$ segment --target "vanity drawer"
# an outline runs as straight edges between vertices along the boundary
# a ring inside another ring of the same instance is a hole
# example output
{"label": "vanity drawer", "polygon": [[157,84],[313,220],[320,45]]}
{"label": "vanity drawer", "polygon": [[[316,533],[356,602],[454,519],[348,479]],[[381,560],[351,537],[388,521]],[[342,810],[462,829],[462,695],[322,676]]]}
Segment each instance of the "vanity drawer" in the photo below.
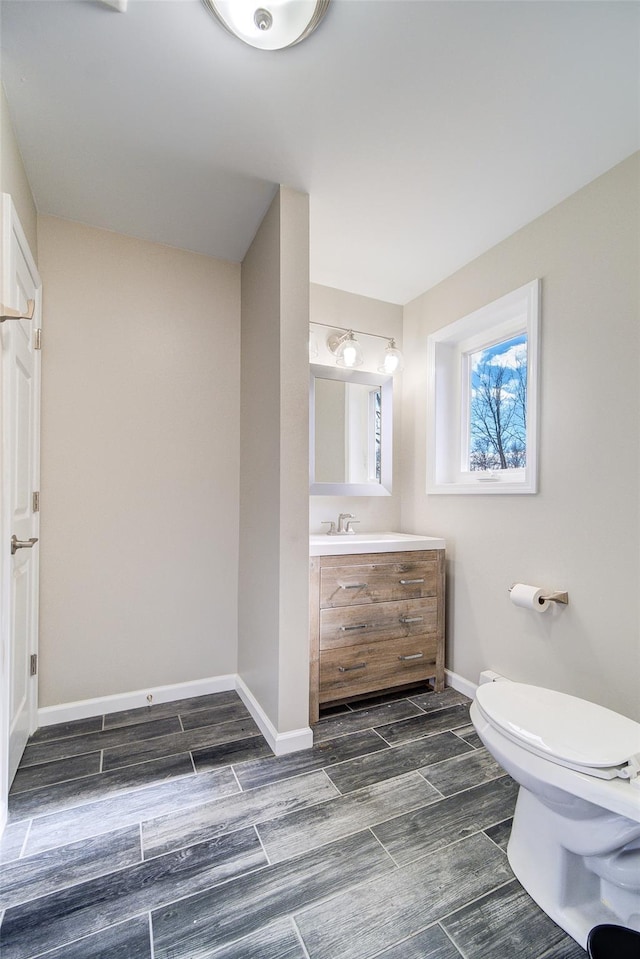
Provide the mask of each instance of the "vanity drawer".
{"label": "vanity drawer", "polygon": [[319,673],[319,702],[325,702],[386,688],[419,681],[435,675],[437,643],[436,637],[422,637],[418,639],[393,640],[387,643],[368,643],[327,650],[322,654]]}
{"label": "vanity drawer", "polygon": [[421,636],[436,633],[438,628],[438,602],[436,596],[420,599],[385,603],[378,606],[367,604],[357,606],[328,608],[320,610],[320,651],[333,648]]}
{"label": "vanity drawer", "polygon": [[320,608],[340,607],[420,598],[437,595],[438,586],[438,564],[435,559],[430,561],[367,565],[350,565],[326,567],[321,570],[320,583]]}

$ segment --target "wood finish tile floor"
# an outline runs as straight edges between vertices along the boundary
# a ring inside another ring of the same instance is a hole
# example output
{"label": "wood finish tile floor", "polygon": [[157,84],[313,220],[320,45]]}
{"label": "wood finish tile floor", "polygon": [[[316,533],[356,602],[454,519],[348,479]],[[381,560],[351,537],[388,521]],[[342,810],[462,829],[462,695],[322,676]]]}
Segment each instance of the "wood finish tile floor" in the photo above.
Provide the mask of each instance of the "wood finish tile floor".
{"label": "wood finish tile floor", "polygon": [[9,823],[0,846],[1,959],[327,959],[579,959],[587,954],[535,905],[513,877],[505,853],[517,789],[482,746],[469,720],[468,699],[450,688],[439,694],[424,688],[408,694],[383,696],[326,711],[316,727],[314,748],[276,759],[236,693],[222,693],[43,728],[30,739],[10,794]]}

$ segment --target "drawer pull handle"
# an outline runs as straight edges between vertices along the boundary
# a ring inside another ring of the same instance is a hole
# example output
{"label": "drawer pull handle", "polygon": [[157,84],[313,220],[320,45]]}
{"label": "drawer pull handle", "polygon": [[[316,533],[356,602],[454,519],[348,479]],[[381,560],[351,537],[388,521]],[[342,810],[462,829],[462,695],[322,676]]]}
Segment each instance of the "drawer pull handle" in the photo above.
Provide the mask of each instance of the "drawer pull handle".
{"label": "drawer pull handle", "polygon": [[345,667],[343,666],[338,666],[338,671],[343,673],[349,671],[357,670],[366,668],[367,662],[363,662],[354,665]]}
{"label": "drawer pull handle", "polygon": [[344,626],[341,626],[340,629],[342,631],[349,631],[366,629],[370,628],[371,624],[365,623],[361,624]]}
{"label": "drawer pull handle", "polygon": [[418,622],[422,622],[424,617],[422,616],[413,617],[405,616],[401,616],[399,621],[403,624],[409,624]]}
{"label": "drawer pull handle", "polygon": [[399,584],[403,585],[420,584],[424,583],[424,578],[418,578],[416,579],[401,579]]}
{"label": "drawer pull handle", "polygon": [[401,661],[416,660],[422,658],[424,655],[423,651],[418,653],[407,655],[402,655],[397,658]]}
{"label": "drawer pull handle", "polygon": [[350,589],[357,589],[366,588],[368,584],[366,583],[357,583],[355,584],[340,584],[340,588],[345,590]]}

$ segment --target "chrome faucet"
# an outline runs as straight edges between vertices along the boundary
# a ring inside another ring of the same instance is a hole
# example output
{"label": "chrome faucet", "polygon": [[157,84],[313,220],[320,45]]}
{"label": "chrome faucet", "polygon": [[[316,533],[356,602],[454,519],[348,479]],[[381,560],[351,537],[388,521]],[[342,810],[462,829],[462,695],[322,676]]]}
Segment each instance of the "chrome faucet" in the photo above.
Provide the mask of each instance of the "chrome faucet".
{"label": "chrome faucet", "polygon": [[[354,515],[350,513],[340,513],[338,519],[337,534],[345,534],[355,532],[350,527],[352,522],[354,519]],[[345,526],[345,520],[347,521]]]}
{"label": "chrome faucet", "polygon": [[323,525],[329,525],[329,529],[327,531],[327,535],[354,535],[355,531],[352,527],[354,523],[358,523],[353,514],[349,513],[340,513],[338,519],[337,529],[334,521],[322,521]]}

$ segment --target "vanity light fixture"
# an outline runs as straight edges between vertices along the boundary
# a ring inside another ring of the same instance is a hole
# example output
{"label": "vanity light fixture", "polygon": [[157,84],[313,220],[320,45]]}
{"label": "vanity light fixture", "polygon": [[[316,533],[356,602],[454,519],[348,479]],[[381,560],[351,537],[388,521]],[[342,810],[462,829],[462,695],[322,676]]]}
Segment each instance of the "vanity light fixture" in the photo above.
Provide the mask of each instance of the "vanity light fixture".
{"label": "vanity light fixture", "polygon": [[328,348],[336,357],[336,365],[340,367],[351,369],[362,365],[364,361],[361,345],[355,337],[353,331],[349,330],[341,335],[335,334],[328,337],[327,344]]}
{"label": "vanity light fixture", "polygon": [[202,0],[205,6],[225,30],[249,45],[263,50],[275,50],[293,46],[308,37],[317,27],[326,13],[330,0],[265,0],[265,6],[260,5],[259,0]]}
{"label": "vanity light fixture", "polygon": [[[378,367],[378,371],[387,375],[393,375],[401,372],[404,368],[404,361],[402,352],[397,346],[394,338],[379,334],[349,329],[343,329],[325,324],[312,321],[311,327],[324,327],[333,331],[328,337],[326,343],[327,348],[336,358],[336,363],[339,367],[354,368],[363,364],[364,357],[360,341],[353,335],[383,339],[387,341],[387,345]],[[314,329],[310,329],[309,342],[309,349],[310,359],[314,359],[320,354]]]}
{"label": "vanity light fixture", "polygon": [[385,350],[382,365],[378,367],[378,371],[390,375],[402,371],[404,367],[403,356],[401,352],[396,346],[395,339],[391,337]]}

